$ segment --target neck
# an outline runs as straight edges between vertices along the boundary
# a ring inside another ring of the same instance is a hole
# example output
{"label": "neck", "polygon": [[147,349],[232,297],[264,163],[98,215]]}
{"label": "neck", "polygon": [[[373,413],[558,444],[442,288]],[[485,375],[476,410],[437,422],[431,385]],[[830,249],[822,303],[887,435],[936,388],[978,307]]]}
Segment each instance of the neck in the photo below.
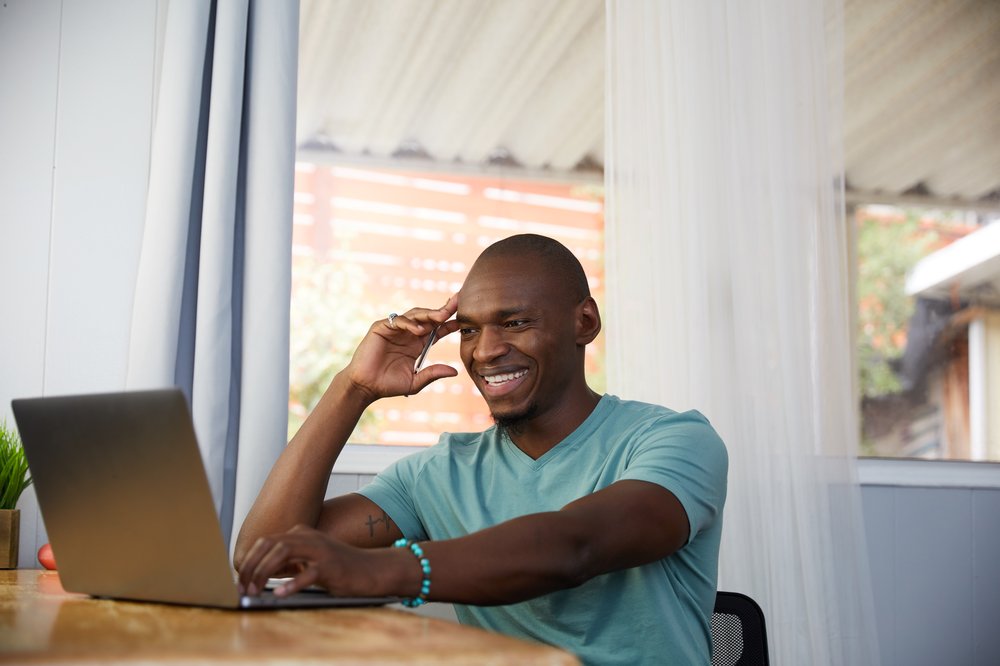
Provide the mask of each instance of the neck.
{"label": "neck", "polygon": [[578,428],[591,414],[600,400],[601,396],[585,386],[584,391],[561,404],[518,425],[505,429],[506,434],[519,449],[533,459],[537,459],[556,446]]}

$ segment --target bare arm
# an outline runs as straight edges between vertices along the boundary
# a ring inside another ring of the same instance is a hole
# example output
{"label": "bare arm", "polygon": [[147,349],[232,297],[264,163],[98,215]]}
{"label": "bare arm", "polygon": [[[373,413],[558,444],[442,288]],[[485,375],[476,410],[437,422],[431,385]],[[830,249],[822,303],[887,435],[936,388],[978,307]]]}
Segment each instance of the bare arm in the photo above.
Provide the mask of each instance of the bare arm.
{"label": "bare arm", "polygon": [[[678,550],[687,540],[689,527],[685,511],[674,495],[658,485],[641,481],[622,481],[572,503],[558,511],[527,515],[461,538],[421,544],[433,568],[430,599],[480,605],[513,603],[560,589],[572,588],[599,574],[656,561]],[[240,582],[249,589],[259,589],[268,576],[293,562],[303,564],[300,572],[283,592],[290,593],[310,584],[320,584],[335,593],[345,595],[379,594],[416,596],[422,576],[412,554],[403,549],[362,549],[346,545],[315,530],[300,528],[272,540],[264,540],[247,561]]]}
{"label": "bare arm", "polygon": [[[359,546],[388,545],[399,531],[373,502],[357,494],[323,502],[332,468],[365,409],[378,398],[416,393],[435,380],[456,375],[457,371],[446,365],[432,365],[415,374],[412,368],[427,336],[437,326],[439,339],[455,330],[454,322],[445,323],[458,306],[454,295],[443,307],[435,310],[414,309],[396,319],[391,328],[385,320],[374,323],[360,344],[348,366],[336,376],[313,411],[279,457],[241,528],[234,551],[234,566],[241,569],[255,543],[267,535],[283,533],[295,526],[318,528],[342,541]],[[370,529],[369,523],[384,518],[387,529],[381,532]]]}
{"label": "bare arm", "polygon": [[[286,531],[296,525],[320,526],[322,520],[324,529],[341,539],[362,546],[358,528],[369,515],[378,511],[374,504],[359,495],[349,495],[335,501],[323,502],[332,468],[354,427],[367,405],[366,400],[350,387],[341,372],[333,381],[318,405],[279,457],[241,528],[234,552],[234,564],[238,570],[252,545],[262,536]],[[372,540],[371,545],[385,545],[384,541]]]}
{"label": "bare arm", "polygon": [[603,490],[575,501],[559,511],[528,515],[459,539],[424,544],[423,549],[434,566],[433,592],[447,600],[481,605],[514,603],[553,591],[577,586],[598,575],[655,561],[671,554],[684,545],[688,534],[687,515],[673,494],[656,484],[631,480],[616,483]]}

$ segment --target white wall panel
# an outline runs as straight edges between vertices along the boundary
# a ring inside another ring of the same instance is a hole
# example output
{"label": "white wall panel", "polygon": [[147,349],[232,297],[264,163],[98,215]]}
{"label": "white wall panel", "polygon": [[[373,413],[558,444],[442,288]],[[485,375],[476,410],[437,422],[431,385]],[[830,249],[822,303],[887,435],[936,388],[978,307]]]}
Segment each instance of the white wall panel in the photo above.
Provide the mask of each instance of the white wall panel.
{"label": "white wall panel", "polygon": [[1000,633],[997,629],[1000,618],[1000,491],[984,491],[973,491],[971,530],[973,554],[972,563],[972,624],[973,664],[986,666],[997,662],[1000,654]]}
{"label": "white wall panel", "polygon": [[[122,388],[124,381],[134,280],[143,221],[150,146],[158,19],[163,20],[157,0],[6,0],[0,6],[0,296],[5,322],[0,328],[0,417],[8,415],[11,397]],[[20,566],[36,566],[35,552],[47,539],[31,488],[21,498]]]}
{"label": "white wall panel", "polygon": [[0,5],[0,169],[0,309],[3,320],[0,332],[0,418],[12,422],[10,400],[15,397],[40,394],[42,390],[52,184],[52,160],[55,142],[57,83],[61,3],[56,0],[8,0]]}
{"label": "white wall panel", "polygon": [[[0,329],[0,417],[13,426],[10,399],[43,393],[52,187],[52,161],[56,136],[56,111],[61,3],[56,0],[8,0],[0,5],[0,168],[0,305],[4,322]],[[20,566],[33,566],[40,532],[45,538],[32,487],[18,501],[21,512]]]}
{"label": "white wall panel", "polygon": [[[995,664],[1000,642],[995,628],[1000,621],[1000,601],[997,593],[1000,575],[1000,490],[995,487],[933,487],[872,485],[861,488],[882,661],[883,665],[964,664],[984,666]],[[946,466],[950,463],[926,463]]]}
{"label": "white wall panel", "polygon": [[149,162],[156,35],[156,5],[154,1],[94,0],[64,3],[53,204],[51,284],[49,302],[45,388],[51,394],[121,389],[124,385],[134,284],[141,240]]}

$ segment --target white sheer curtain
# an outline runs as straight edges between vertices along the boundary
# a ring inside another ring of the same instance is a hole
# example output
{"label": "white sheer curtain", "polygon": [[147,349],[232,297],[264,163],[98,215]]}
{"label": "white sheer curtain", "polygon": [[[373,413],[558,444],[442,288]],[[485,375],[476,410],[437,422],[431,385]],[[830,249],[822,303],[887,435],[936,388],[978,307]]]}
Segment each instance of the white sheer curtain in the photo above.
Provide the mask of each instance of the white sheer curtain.
{"label": "white sheer curtain", "polygon": [[290,273],[298,23],[298,3],[281,0],[171,0],[168,9],[143,242],[136,287],[127,378],[130,389],[177,385],[188,395],[208,475],[225,535],[238,528],[286,439],[287,418]]}
{"label": "white sheer curtain", "polygon": [[705,413],[726,439],[731,459],[719,588],[746,592],[758,600],[766,613],[773,664],[875,664],[878,655],[855,465],[857,425],[853,396],[852,347],[846,228],[839,194],[840,86],[838,67],[840,6],[815,0],[738,0],[707,2],[680,0],[609,0],[606,145],[609,389],[618,394]]}

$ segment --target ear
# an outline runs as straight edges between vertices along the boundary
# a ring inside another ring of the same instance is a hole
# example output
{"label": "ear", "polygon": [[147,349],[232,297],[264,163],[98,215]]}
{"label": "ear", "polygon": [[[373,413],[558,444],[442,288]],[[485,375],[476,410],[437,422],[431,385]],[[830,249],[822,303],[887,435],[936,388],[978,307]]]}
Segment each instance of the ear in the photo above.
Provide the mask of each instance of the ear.
{"label": "ear", "polygon": [[597,336],[601,329],[601,319],[598,307],[595,300],[589,296],[576,307],[576,342],[578,346],[585,346],[593,341]]}

